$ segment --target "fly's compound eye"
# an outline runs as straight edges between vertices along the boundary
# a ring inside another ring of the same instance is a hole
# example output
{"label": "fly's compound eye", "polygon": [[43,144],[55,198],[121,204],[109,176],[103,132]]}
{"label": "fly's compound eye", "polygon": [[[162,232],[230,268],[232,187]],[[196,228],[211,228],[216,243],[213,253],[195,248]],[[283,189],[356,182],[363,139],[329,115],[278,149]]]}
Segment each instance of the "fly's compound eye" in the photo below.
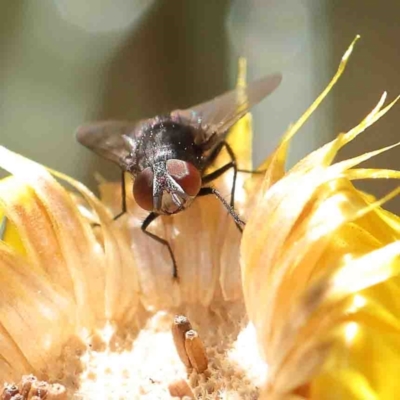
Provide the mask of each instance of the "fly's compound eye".
{"label": "fly's compound eye", "polygon": [[134,181],[133,190],[133,195],[138,205],[142,208],[148,211],[153,211],[153,170],[149,167],[146,168],[138,174]]}
{"label": "fly's compound eye", "polygon": [[187,195],[192,197],[196,196],[199,191],[201,187],[202,182],[201,175],[198,169],[191,164],[191,163],[175,159],[166,161],[166,166],[168,174],[176,181]]}

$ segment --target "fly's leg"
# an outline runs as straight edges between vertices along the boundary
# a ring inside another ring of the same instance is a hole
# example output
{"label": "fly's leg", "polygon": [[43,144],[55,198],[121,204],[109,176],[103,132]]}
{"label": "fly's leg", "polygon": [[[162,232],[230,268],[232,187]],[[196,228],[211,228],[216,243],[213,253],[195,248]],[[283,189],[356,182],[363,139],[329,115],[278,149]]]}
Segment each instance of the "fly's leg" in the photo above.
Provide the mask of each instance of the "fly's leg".
{"label": "fly's leg", "polygon": [[224,173],[233,167],[233,181],[231,189],[231,193],[230,206],[234,209],[234,203],[236,183],[237,174],[238,170],[237,167],[236,158],[232,149],[226,141],[222,141],[216,148],[210,156],[210,160],[215,159],[218,154],[219,154],[223,147],[225,147],[231,159],[231,161],[217,170],[203,177],[202,182],[204,185],[216,179]]}
{"label": "fly's leg", "polygon": [[141,228],[144,233],[159,243],[167,247],[168,250],[173,264],[173,276],[176,280],[178,277],[178,273],[176,261],[171,247],[167,240],[163,239],[156,235],[152,233],[147,231],[148,226],[160,215],[153,212],[151,212],[146,218],[143,222]]}
{"label": "fly's leg", "polygon": [[233,180],[231,190],[231,197],[230,204],[232,208],[234,208],[235,190],[236,186],[237,172],[238,172],[237,168],[237,164],[235,155],[232,149],[228,143],[224,142],[225,147],[231,159],[230,163],[233,169]]}
{"label": "fly's leg", "polygon": [[219,192],[219,191],[214,188],[210,187],[204,187],[199,190],[198,196],[204,196],[213,194],[214,195],[220,200],[223,205],[227,210],[234,220],[239,231],[242,232],[245,225],[245,223],[239,216],[231,205],[223,198]]}
{"label": "fly's leg", "polygon": [[238,169],[237,166],[236,157],[232,149],[229,144],[225,140],[216,147],[210,156],[209,161],[211,162],[215,159],[222,149],[224,147],[225,147],[231,159],[231,161],[217,170],[209,174],[202,178],[202,183],[206,184],[216,179],[231,168],[233,168],[234,173],[233,176],[233,181],[231,189],[231,195],[230,206],[234,209],[235,190],[236,186],[237,172],[255,174],[261,174],[265,173],[265,170],[252,170]]}
{"label": "fly's leg", "polygon": [[219,154],[223,147],[225,147],[231,159],[231,161],[217,170],[203,177],[202,182],[204,185],[218,178],[224,173],[233,167],[234,174],[233,175],[233,181],[231,190],[231,194],[230,205],[226,201],[216,189],[209,187],[203,187],[198,194],[198,196],[203,196],[213,194],[219,199],[227,210],[234,220],[238,229],[242,232],[243,228],[245,225],[244,221],[241,219],[234,209],[234,204],[237,172],[248,173],[255,173],[260,174],[266,171],[257,171],[238,169],[237,166],[235,154],[229,144],[225,140],[216,147],[210,156],[209,161],[212,162]]}
{"label": "fly's leg", "polygon": [[113,219],[116,220],[126,213],[127,209],[126,200],[126,193],[125,176],[125,172],[126,171],[122,170],[121,181],[122,189],[121,187],[122,194],[121,192],[122,200],[121,212],[115,216],[114,217]]}
{"label": "fly's leg", "polygon": [[[126,199],[126,195],[125,176],[125,172],[123,169],[121,176],[121,188],[122,194],[121,192],[122,199],[121,212],[119,213],[115,216],[113,218],[114,221],[118,219],[123,215],[125,214],[127,210]],[[92,227],[98,227],[101,225],[98,223],[94,223],[93,222]]]}

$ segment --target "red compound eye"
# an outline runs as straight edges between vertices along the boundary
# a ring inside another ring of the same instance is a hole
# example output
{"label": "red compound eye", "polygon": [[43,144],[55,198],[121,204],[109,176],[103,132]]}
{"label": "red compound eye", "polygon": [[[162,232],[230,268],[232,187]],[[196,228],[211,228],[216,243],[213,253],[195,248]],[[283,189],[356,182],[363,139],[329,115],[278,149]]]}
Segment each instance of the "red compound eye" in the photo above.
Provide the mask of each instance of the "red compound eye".
{"label": "red compound eye", "polygon": [[201,175],[198,169],[194,167],[191,163],[180,160],[173,159],[166,162],[166,166],[168,174],[179,184],[187,195],[192,196],[196,196],[199,191],[201,187],[202,180],[201,179]]}
{"label": "red compound eye", "polygon": [[138,205],[142,208],[148,211],[153,211],[153,173],[152,168],[148,167],[138,174],[138,175],[135,179],[133,187],[133,195]]}

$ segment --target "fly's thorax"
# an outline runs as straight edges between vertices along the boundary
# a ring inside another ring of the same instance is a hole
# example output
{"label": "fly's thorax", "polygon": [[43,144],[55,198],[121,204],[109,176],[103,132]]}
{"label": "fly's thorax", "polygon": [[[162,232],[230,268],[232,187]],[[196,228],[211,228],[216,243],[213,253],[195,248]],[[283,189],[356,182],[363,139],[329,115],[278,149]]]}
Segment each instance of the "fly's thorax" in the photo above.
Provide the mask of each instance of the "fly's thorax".
{"label": "fly's thorax", "polygon": [[196,136],[199,134],[196,128],[190,125],[172,121],[171,119],[165,118],[152,123],[150,122],[142,127],[142,131],[135,150],[135,157],[136,163],[134,167],[138,172],[159,162],[172,159],[183,160],[189,162],[198,168],[201,166],[203,149],[201,145],[196,144]]}

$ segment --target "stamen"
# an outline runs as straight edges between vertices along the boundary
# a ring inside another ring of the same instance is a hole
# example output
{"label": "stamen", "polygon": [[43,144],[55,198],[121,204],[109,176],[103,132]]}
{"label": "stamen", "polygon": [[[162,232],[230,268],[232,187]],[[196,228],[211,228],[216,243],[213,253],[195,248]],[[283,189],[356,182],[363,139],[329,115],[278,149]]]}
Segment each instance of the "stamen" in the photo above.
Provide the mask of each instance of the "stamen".
{"label": "stamen", "polygon": [[49,389],[49,385],[47,382],[43,381],[37,381],[37,380],[32,383],[32,386],[29,394],[28,399],[32,399],[36,396],[40,399],[47,398],[47,396]]}
{"label": "stamen", "polygon": [[187,317],[181,315],[177,315],[174,319],[172,326],[172,334],[175,346],[178,354],[181,360],[186,367],[190,368],[192,365],[187,354],[185,344],[185,336],[186,332],[190,331],[192,328],[191,324]]}
{"label": "stamen", "polygon": [[16,385],[12,384],[5,384],[2,392],[1,399],[4,400],[9,400],[15,395],[19,393],[18,387]]}
{"label": "stamen", "polygon": [[53,384],[43,381],[38,381],[36,377],[32,375],[25,375],[18,386],[14,384],[6,384],[2,390],[0,400],[37,400],[41,399],[52,400],[67,400],[67,393],[66,388],[62,385],[57,383]]}
{"label": "stamen", "polygon": [[169,392],[172,397],[184,398],[186,396],[192,399],[194,399],[194,394],[186,380],[181,379],[176,381],[172,382],[168,387]]}
{"label": "stamen", "polygon": [[31,375],[23,375],[22,378],[21,382],[19,386],[21,395],[25,398],[27,398],[30,391],[33,383],[37,381],[37,379],[35,376]]}
{"label": "stamen", "polygon": [[48,391],[48,396],[47,394],[46,400],[67,400],[67,393],[66,389],[63,385],[59,384],[56,383],[51,385]]}
{"label": "stamen", "polygon": [[198,334],[195,330],[190,330],[185,333],[185,346],[186,352],[193,367],[199,373],[203,373],[207,369],[208,365],[208,361],[204,345]]}

